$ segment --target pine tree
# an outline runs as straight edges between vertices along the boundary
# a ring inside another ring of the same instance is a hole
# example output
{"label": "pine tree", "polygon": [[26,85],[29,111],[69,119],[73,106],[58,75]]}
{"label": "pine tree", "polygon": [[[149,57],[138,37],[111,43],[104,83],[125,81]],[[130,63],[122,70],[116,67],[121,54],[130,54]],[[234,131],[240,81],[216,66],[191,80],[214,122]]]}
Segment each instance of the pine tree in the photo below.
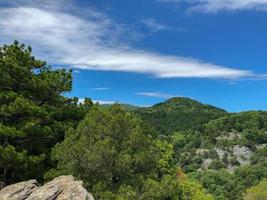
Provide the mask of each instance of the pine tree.
{"label": "pine tree", "polygon": [[72,87],[72,78],[71,71],[67,71],[63,69],[57,70],[53,70],[44,62],[36,59],[32,56],[31,48],[19,43],[15,41],[13,44],[0,47],[0,144],[0,180],[9,183],[30,178],[41,178],[43,174],[52,163],[49,160],[50,149],[57,141],[61,141],[64,137],[64,132],[75,124],[78,119],[82,119],[85,113],[82,109],[79,112],[77,100],[64,97],[62,93],[70,91]]}

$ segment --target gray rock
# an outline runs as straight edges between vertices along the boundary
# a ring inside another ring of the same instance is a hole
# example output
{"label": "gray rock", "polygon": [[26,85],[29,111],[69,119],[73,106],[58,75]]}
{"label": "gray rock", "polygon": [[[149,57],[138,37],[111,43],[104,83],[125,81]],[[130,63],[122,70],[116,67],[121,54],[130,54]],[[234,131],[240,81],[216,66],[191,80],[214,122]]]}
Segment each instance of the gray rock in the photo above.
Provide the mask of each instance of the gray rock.
{"label": "gray rock", "polygon": [[252,154],[251,150],[248,147],[236,145],[233,148],[233,153],[237,158],[241,165],[246,165],[250,164],[250,159],[251,161]]}
{"label": "gray rock", "polygon": [[202,164],[202,168],[204,169],[208,169],[208,168],[213,161],[214,160],[207,158],[209,159],[205,159]]}
{"label": "gray rock", "polygon": [[0,200],[94,200],[93,196],[89,193],[87,191],[82,185],[82,181],[75,181],[72,176],[60,176],[40,187],[37,187],[37,183],[36,180],[32,180],[11,185],[0,190]]}
{"label": "gray rock", "polygon": [[215,148],[216,151],[219,157],[220,161],[222,160],[225,153],[227,153],[227,152],[221,149],[217,148]]}
{"label": "gray rock", "polygon": [[56,199],[57,196],[62,192],[62,188],[58,187],[60,186],[56,184],[50,182],[50,183],[43,185],[45,186],[40,187],[37,189],[27,197],[27,200],[52,200]]}
{"label": "gray rock", "polygon": [[36,190],[37,186],[37,181],[35,180],[28,180],[30,181],[26,181],[14,184],[6,187],[1,190],[0,191],[0,200],[23,200],[27,198],[32,192]]}
{"label": "gray rock", "polygon": [[235,132],[227,132],[229,133],[225,133],[225,134],[221,136],[215,137],[217,141],[224,140],[234,140],[234,141],[241,138],[243,136],[239,133]]}
{"label": "gray rock", "polygon": [[53,180],[62,190],[62,192],[58,195],[57,200],[70,200],[68,199],[77,200],[92,200],[94,199],[92,195],[87,192],[82,186],[82,181],[74,181],[74,178],[71,176],[62,176]]}

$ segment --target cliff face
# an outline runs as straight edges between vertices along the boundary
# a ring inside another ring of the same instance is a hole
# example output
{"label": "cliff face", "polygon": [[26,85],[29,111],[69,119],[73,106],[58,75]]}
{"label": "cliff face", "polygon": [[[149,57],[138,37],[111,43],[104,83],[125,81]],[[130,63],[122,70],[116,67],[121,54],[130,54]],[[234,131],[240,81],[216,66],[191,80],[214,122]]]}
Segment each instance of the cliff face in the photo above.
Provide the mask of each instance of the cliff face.
{"label": "cliff face", "polygon": [[87,191],[82,185],[82,181],[75,181],[72,176],[60,176],[42,186],[38,186],[37,180],[31,180],[18,183],[8,186],[0,190],[0,200],[94,200],[93,196],[89,193]]}

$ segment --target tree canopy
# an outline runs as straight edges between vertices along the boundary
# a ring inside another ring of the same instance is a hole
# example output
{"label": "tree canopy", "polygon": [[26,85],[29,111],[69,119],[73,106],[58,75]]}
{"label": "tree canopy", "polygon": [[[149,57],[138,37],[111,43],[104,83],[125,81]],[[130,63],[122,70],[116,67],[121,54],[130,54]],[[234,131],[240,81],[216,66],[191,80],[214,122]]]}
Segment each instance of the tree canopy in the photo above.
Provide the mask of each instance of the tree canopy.
{"label": "tree canopy", "polygon": [[267,112],[255,111],[240,113],[228,113],[221,109],[186,98],[172,98],[164,102],[148,108],[141,108],[128,105],[104,105],[94,104],[90,98],[85,98],[82,104],[78,98],[68,98],[66,94],[72,90],[72,71],[61,68],[50,67],[46,62],[36,59],[32,54],[31,48],[15,41],[13,44],[0,46],[0,182],[7,184],[33,178],[43,181],[62,174],[66,175],[70,174],[83,181],[85,187],[91,191],[96,199],[109,200],[242,200],[266,199],[267,158]]}
{"label": "tree canopy", "polygon": [[51,147],[57,142],[64,138],[64,133],[69,127],[76,126],[78,120],[82,119],[85,114],[85,109],[78,107],[78,99],[70,99],[61,95],[71,90],[72,86],[72,77],[71,72],[64,69],[53,70],[43,61],[35,59],[31,54],[31,48],[19,43],[15,41],[13,44],[0,47],[0,148],[0,180],[7,182],[12,182],[29,178],[42,178],[42,176],[47,169],[52,164],[49,160]]}
{"label": "tree canopy", "polygon": [[115,105],[107,109],[103,110],[96,107],[92,108],[87,114],[84,120],[79,124],[77,129],[69,131],[64,141],[56,146],[53,151],[53,156],[58,162],[57,169],[51,170],[46,177],[56,176],[60,174],[70,173],[83,180],[95,195],[100,199],[176,199],[184,193],[194,193],[191,191],[197,191],[204,196],[206,195],[202,188],[189,182],[179,182],[175,176],[175,168],[172,161],[173,155],[173,146],[165,141],[157,140],[157,134],[147,126],[143,124],[141,120],[134,115],[124,111],[119,105]]}
{"label": "tree canopy", "polygon": [[140,118],[157,129],[162,135],[170,135],[178,131],[183,131],[191,129],[195,130],[201,128],[202,125],[213,119],[216,119],[223,116],[227,114],[227,112],[223,110],[210,105],[206,105],[188,98],[180,97],[174,97],[162,103],[159,103],[153,106],[149,107],[141,108],[133,110],[133,112],[137,113]]}
{"label": "tree canopy", "polygon": [[267,198],[267,179],[262,180],[258,185],[257,183],[257,185],[250,188],[246,190],[246,193],[244,197],[244,200],[266,200]]}

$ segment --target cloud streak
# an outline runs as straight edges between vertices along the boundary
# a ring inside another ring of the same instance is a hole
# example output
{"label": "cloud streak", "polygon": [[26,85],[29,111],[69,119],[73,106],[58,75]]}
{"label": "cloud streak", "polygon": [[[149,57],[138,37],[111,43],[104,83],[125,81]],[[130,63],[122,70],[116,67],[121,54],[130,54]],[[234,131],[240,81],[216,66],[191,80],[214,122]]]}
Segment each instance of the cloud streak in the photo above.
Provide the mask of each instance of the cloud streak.
{"label": "cloud streak", "polygon": [[[100,105],[107,104],[113,104],[117,103],[117,101],[105,100],[92,100],[93,103],[99,103]],[[80,103],[84,103],[85,98],[84,100],[84,98],[79,98],[78,101]]]}
{"label": "cloud streak", "polygon": [[157,21],[151,18],[147,18],[149,19],[144,19],[140,22],[143,24],[148,28],[151,29],[152,32],[162,31],[164,30],[168,30],[169,28],[168,26],[158,23]]}
{"label": "cloud streak", "polygon": [[188,5],[189,6],[188,11],[191,12],[215,13],[222,11],[231,11],[252,10],[256,10],[267,11],[267,0],[158,0],[158,2],[171,3],[180,3],[178,4],[184,3]]}
{"label": "cloud streak", "polygon": [[147,28],[151,30],[151,32],[165,31],[169,30],[178,31],[186,31],[186,29],[179,27],[174,27],[159,23],[159,22],[152,18],[147,18],[142,20],[141,19],[141,23],[147,27]]}
{"label": "cloud streak", "polygon": [[70,11],[57,4],[48,11],[47,10],[32,4],[26,5],[20,5],[14,4],[13,6],[3,7],[0,10],[0,35],[3,42],[11,42],[16,39],[32,46],[35,54],[51,63],[69,65],[76,69],[130,72],[147,74],[153,77],[162,78],[208,78],[237,79],[247,77],[254,76],[253,72],[218,65],[192,58],[165,55],[158,53],[134,48],[119,41],[125,34],[125,29],[123,25],[116,23],[104,14],[88,9],[86,15],[82,14],[77,15],[78,11]]}
{"label": "cloud streak", "polygon": [[100,91],[105,90],[109,90],[111,88],[105,87],[95,87],[97,88],[92,88],[89,90]]}
{"label": "cloud streak", "polygon": [[119,102],[107,100],[91,100],[95,103],[99,103],[100,105],[107,104],[114,104]]}
{"label": "cloud streak", "polygon": [[168,94],[160,92],[139,92],[135,94],[138,95],[150,97],[165,98],[170,98],[176,96],[174,95]]}

